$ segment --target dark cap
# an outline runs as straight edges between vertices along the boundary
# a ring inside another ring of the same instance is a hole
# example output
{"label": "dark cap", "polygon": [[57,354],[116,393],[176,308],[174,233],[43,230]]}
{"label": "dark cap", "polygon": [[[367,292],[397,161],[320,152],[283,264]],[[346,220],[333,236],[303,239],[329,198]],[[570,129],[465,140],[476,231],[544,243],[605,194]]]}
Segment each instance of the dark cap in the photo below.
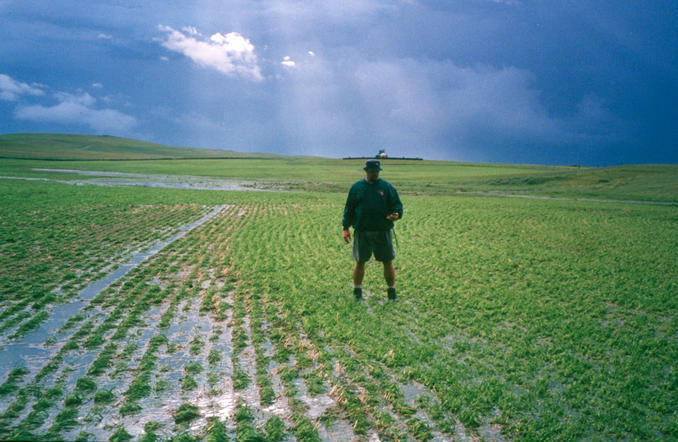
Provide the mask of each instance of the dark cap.
{"label": "dark cap", "polygon": [[368,172],[373,171],[381,171],[382,169],[380,166],[380,160],[371,159],[366,161],[365,167],[363,169]]}

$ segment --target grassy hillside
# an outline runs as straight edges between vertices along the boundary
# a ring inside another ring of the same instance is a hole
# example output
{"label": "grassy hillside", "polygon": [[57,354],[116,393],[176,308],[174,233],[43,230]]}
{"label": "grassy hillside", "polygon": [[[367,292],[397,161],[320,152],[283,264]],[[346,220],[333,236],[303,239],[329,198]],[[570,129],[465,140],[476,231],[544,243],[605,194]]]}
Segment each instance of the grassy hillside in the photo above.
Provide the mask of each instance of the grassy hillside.
{"label": "grassy hillside", "polygon": [[187,158],[222,157],[274,157],[277,155],[238,152],[229,150],[219,150],[179,147],[174,147],[132,139],[109,136],[75,135],[63,134],[9,134],[0,136],[0,157],[5,158],[47,159],[70,160],[110,160],[133,159]]}

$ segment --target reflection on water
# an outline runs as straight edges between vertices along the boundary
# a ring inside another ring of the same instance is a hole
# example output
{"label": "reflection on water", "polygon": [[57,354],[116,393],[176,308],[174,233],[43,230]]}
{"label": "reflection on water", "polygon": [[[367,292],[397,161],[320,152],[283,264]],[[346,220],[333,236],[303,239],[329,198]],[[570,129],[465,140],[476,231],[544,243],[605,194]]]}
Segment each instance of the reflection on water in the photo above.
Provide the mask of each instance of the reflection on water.
{"label": "reflection on water", "polygon": [[[183,236],[188,232],[209,220],[228,205],[220,205],[195,222],[182,226],[177,233],[165,240],[158,242],[146,250],[136,253],[126,262],[101,279],[94,282],[80,291],[77,299],[67,304],[54,306],[50,313],[50,317],[37,328],[16,342],[10,343],[5,343],[0,351],[0,383],[4,381],[13,367],[24,366],[33,373],[39,370],[49,359],[66,342],[67,336],[61,336],[58,345],[48,347],[44,345],[45,341],[52,336],[73,316],[79,312],[99,293],[150,257],[156,254],[165,247]],[[94,312],[83,312],[87,316]]]}
{"label": "reflection on water", "polygon": [[[34,171],[64,173],[82,175],[96,178],[81,180],[52,180],[60,182],[77,185],[88,184],[103,186],[137,186],[181,189],[204,190],[221,190],[256,191],[280,189],[280,185],[258,181],[234,180],[205,177],[180,175],[140,174],[134,173],[112,172],[69,169],[37,168],[33,168]],[[32,178],[39,180],[51,180],[44,178]]]}

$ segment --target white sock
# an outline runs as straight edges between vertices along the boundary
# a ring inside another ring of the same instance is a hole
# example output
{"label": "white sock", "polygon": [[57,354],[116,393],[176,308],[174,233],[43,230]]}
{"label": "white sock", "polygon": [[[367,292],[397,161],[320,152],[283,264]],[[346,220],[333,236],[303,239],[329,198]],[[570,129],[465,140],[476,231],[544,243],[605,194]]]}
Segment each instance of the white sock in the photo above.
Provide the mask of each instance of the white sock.
{"label": "white sock", "polygon": [[393,286],[388,286],[388,288],[395,288],[394,284]]}
{"label": "white sock", "polygon": [[355,285],[354,283],[354,288],[362,288],[362,285],[361,284]]}

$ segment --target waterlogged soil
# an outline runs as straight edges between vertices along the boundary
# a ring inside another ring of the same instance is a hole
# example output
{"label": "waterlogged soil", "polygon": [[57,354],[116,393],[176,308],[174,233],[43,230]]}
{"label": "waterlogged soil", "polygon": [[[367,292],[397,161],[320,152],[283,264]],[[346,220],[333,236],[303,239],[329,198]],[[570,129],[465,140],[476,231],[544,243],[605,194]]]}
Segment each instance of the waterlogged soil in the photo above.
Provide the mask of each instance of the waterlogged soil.
{"label": "waterlogged soil", "polygon": [[[352,299],[350,283],[350,247],[342,244],[327,213],[339,213],[343,203],[336,195],[275,193],[229,195],[250,203],[227,207],[112,282],[91,299],[78,295],[83,287],[71,288],[72,311],[61,312],[49,304],[51,330],[36,329],[22,337],[9,339],[17,325],[11,321],[0,338],[5,345],[23,344],[23,358],[0,378],[0,439],[107,440],[128,434],[135,439],[155,435],[168,440],[184,434],[207,440],[214,428],[232,440],[271,440],[269,432],[286,440],[526,440],[575,439],[670,439],[675,432],[671,364],[676,360],[674,292],[676,271],[675,212],[674,207],[582,203],[512,198],[409,198],[409,218],[398,222],[398,301],[387,301],[380,265],[372,261],[367,270],[363,302]],[[77,180],[141,180],[137,177],[71,175]],[[84,315],[71,329],[59,328],[77,313]],[[205,212],[177,215],[181,225]],[[24,299],[8,299],[0,309],[11,309]],[[220,197],[221,193],[197,192],[191,198]],[[51,186],[79,194],[73,187]],[[632,403],[636,411],[617,405]],[[135,242],[131,234],[120,243]],[[131,188],[112,193],[140,192]]]}
{"label": "waterlogged soil", "polygon": [[[402,413],[390,396],[380,393],[375,379],[366,367],[377,368],[374,360],[360,368],[347,369],[346,364],[360,357],[354,352],[340,362],[336,345],[316,345],[296,319],[288,323],[278,304],[267,299],[267,294],[240,288],[239,272],[234,271],[232,236],[262,208],[253,207],[218,206],[199,220],[181,227],[175,235],[133,255],[127,263],[81,290],[77,300],[50,310],[52,316],[38,329],[18,341],[7,344],[4,355],[16,361],[4,367],[5,388],[15,390],[0,396],[0,439],[41,437],[73,440],[82,436],[89,440],[107,440],[123,431],[136,440],[150,434],[168,440],[181,435],[205,439],[217,421],[230,439],[354,441],[391,439],[444,441],[449,440],[501,439],[500,428],[492,426],[489,420],[472,436],[453,415],[446,413],[443,419],[456,424],[455,431],[445,433],[417,399],[424,395],[438,407],[441,401],[423,385],[414,381],[396,382],[396,372],[386,369],[382,380],[390,379],[399,388],[404,404],[412,409],[410,414]],[[383,293],[366,290],[365,305],[369,317],[375,317],[391,305]],[[83,345],[116,311],[120,316],[91,345]],[[18,366],[28,368],[27,375],[14,381],[9,371]],[[64,329],[63,325],[77,313],[83,316],[75,327]],[[47,391],[60,390],[48,404],[42,399]],[[101,293],[111,295],[97,301]],[[388,426],[379,420],[387,416]]]}
{"label": "waterlogged soil", "polygon": [[[177,232],[169,238],[151,245],[144,250],[137,252],[127,261],[101,279],[95,281],[80,291],[77,299],[67,304],[55,306],[50,312],[49,319],[43,323],[36,329],[17,341],[8,343],[2,343],[0,350],[0,380],[4,381],[12,368],[20,366],[25,366],[33,373],[40,367],[60,348],[56,345],[45,347],[45,343],[49,338],[54,337],[67,321],[76,314],[82,312],[85,317],[97,312],[95,310],[85,311],[84,309],[94,297],[113,283],[126,275],[133,269],[137,267],[173,242],[183,237],[192,230],[200,226],[215,216],[228,206],[221,205],[216,207],[207,214],[198,220],[180,227]],[[60,338],[61,343],[65,342],[66,336],[62,334]]]}
{"label": "waterlogged soil", "polygon": [[[92,171],[75,169],[33,168],[35,172],[55,173],[91,177],[87,179],[80,179],[73,177],[68,177],[64,179],[37,177],[0,176],[0,179],[55,182],[74,185],[121,186],[136,186],[179,189],[208,190],[261,191],[271,190],[284,191],[292,191],[298,189],[298,183],[294,183],[270,179],[244,180],[234,180],[185,175],[142,174],[134,173],[98,171]],[[450,189],[446,194],[498,197],[561,201],[576,201],[598,203],[631,204],[666,206],[678,206],[678,202],[672,201],[659,201],[636,199],[620,199],[552,196],[546,195],[536,195],[518,191],[513,193],[489,190],[467,191],[469,190]]]}
{"label": "waterlogged soil", "polygon": [[[442,441],[454,438],[441,433],[427,412],[416,404],[419,395],[438,399],[420,383],[399,383],[406,404],[415,410],[411,416],[398,415],[393,405],[382,397],[368,399],[364,381],[351,377],[338,361],[320,363],[321,354],[333,352],[331,346],[318,350],[297,323],[295,332],[281,327],[276,314],[260,305],[261,299],[239,289],[237,275],[231,273],[229,236],[259,209],[219,205],[197,221],[182,226],[173,236],[135,253],[127,262],[82,289],[71,303],[52,307],[48,321],[18,341],[6,343],[2,373],[7,383],[11,382],[9,371],[18,366],[29,369],[23,379],[17,382],[14,393],[0,396],[1,438],[24,437],[28,434],[72,440],[84,436],[90,440],[107,440],[122,429],[137,440],[150,433],[165,440],[184,434],[203,439],[216,420],[231,439],[246,437],[248,430],[263,439],[280,437],[284,440],[376,441],[389,436],[388,429],[378,428],[377,415],[389,415],[392,428],[403,438]],[[356,393],[370,427],[356,432],[356,417],[340,388]],[[122,307],[121,318],[101,334],[100,343],[84,347],[86,338]],[[383,295],[366,290],[369,315],[379,315],[377,310],[389,304]],[[142,299],[145,306],[129,329],[122,328]],[[409,420],[414,417],[431,431],[417,435]],[[41,393],[57,389],[62,393],[45,405]],[[490,439],[499,434],[489,424],[481,429],[480,435]],[[76,314],[82,315],[76,326],[67,328],[62,327]],[[457,420],[456,438],[470,440]],[[92,302],[106,289],[111,298]],[[261,399],[267,385],[274,398]],[[180,414],[187,406],[194,407],[192,414]],[[109,363],[97,362],[108,352]],[[54,370],[43,373],[48,364],[54,364]],[[266,435],[269,431],[278,431],[278,436]]]}
{"label": "waterlogged soil", "polygon": [[[33,171],[70,174],[91,177],[87,179],[76,179],[60,180],[59,182],[77,185],[89,184],[103,186],[137,186],[181,189],[204,190],[224,190],[247,191],[278,190],[283,188],[278,182],[262,180],[255,181],[222,179],[194,176],[178,175],[141,174],[131,173],[96,171],[69,169],[33,168]],[[51,181],[51,178],[44,178]]]}
{"label": "waterlogged soil", "polygon": [[193,376],[199,386],[194,390],[182,391],[182,380],[186,374],[185,368],[192,362],[204,359],[204,354],[193,355],[189,353],[190,340],[197,334],[206,335],[209,331],[210,325],[207,318],[199,316],[197,306],[191,306],[190,310],[183,314],[179,323],[171,325],[167,333],[168,343],[177,345],[180,349],[170,354],[166,353],[168,347],[161,347],[160,352],[166,351],[158,359],[158,370],[154,373],[151,384],[157,387],[159,382],[164,382],[167,387],[137,402],[145,412],[138,414],[118,419],[113,424],[125,427],[130,434],[137,435],[143,434],[144,426],[151,421],[157,422],[165,428],[171,428],[173,421],[173,412],[184,402],[196,403],[199,396],[205,393],[206,376],[203,372]]}

